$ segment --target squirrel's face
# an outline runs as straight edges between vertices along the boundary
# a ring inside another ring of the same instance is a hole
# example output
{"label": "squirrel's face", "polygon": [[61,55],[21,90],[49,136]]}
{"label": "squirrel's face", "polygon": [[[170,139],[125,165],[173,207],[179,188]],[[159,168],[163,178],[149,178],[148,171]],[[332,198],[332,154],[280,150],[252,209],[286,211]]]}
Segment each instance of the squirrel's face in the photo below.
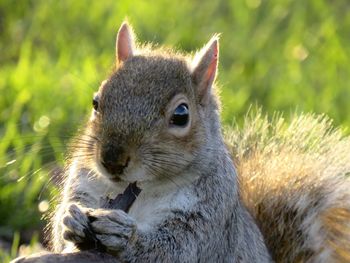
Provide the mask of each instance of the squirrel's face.
{"label": "squirrel's face", "polygon": [[181,60],[165,58],[160,56],[154,57],[135,56],[124,63],[108,80],[103,83],[93,99],[93,111],[91,119],[95,138],[97,138],[95,150],[95,161],[99,171],[113,180],[140,181],[156,178],[168,178],[180,173],[195,159],[197,150],[200,144],[199,138],[203,128],[198,123],[198,108],[196,95],[194,91],[191,75],[186,63]]}
{"label": "squirrel's face", "polygon": [[206,115],[205,111],[210,99],[210,87],[215,77],[217,58],[217,40],[213,41],[194,68],[180,56],[159,54],[155,52],[146,54],[135,55],[130,42],[132,38],[130,28],[125,23],[119,31],[117,44],[118,50],[117,57],[119,61],[117,69],[108,80],[103,82],[93,100],[93,111],[91,119],[90,137],[95,138],[93,150],[94,163],[99,172],[114,181],[144,181],[156,179],[174,180],[176,176],[188,170],[198,158],[203,142],[206,138],[207,128],[206,122],[211,120],[205,120]]}

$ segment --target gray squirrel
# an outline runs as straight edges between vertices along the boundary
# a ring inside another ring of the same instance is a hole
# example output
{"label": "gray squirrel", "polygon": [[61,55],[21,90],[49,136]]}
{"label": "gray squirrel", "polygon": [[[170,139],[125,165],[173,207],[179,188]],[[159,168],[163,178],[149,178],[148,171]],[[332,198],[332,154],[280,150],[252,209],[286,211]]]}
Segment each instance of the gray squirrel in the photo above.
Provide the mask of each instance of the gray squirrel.
{"label": "gray squirrel", "polygon": [[[350,262],[350,183],[346,176],[350,173],[350,138],[342,136],[340,131],[332,129],[327,118],[305,115],[295,118],[289,127],[279,117],[271,123],[259,116],[248,119],[243,129],[230,128],[223,134],[220,118],[220,105],[215,86],[219,52],[219,38],[215,36],[192,58],[167,49],[137,45],[131,28],[125,21],[119,30],[116,42],[116,69],[107,80],[102,83],[93,99],[93,110],[85,129],[75,140],[73,153],[68,165],[61,199],[52,219],[53,250],[58,253],[77,251],[87,237],[87,230],[92,231],[99,243],[106,248],[105,252],[123,262]],[[121,210],[103,208],[104,197],[112,198],[123,192],[129,184],[135,182],[142,191],[127,213]]]}

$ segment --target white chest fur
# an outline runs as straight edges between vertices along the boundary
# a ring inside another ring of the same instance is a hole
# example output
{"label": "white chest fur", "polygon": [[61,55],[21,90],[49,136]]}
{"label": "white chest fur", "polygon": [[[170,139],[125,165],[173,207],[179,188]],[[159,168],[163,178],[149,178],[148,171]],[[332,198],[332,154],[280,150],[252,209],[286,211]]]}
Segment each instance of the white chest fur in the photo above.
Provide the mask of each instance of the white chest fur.
{"label": "white chest fur", "polygon": [[[197,176],[193,174],[184,174],[170,180],[155,180],[147,182],[142,182],[137,184],[142,190],[129,211],[129,215],[133,217],[137,222],[140,230],[146,231],[158,224],[171,214],[171,211],[175,209],[184,210],[188,210],[197,202],[197,198],[193,194],[191,183],[189,179],[195,180]],[[87,193],[95,200],[92,204],[88,204],[89,207],[94,208],[100,208],[101,206],[100,200],[107,197],[114,198],[119,194],[123,192],[129,183],[125,182],[114,183],[109,180],[103,175],[97,175],[91,176],[81,169],[73,169],[77,167],[72,167],[71,174],[80,173],[79,180],[75,182],[75,189]]]}
{"label": "white chest fur", "polygon": [[192,192],[190,187],[182,186],[182,187],[171,185],[158,185],[149,187],[143,190],[131,208],[129,214],[137,220],[139,229],[146,231],[159,224],[171,214],[174,209],[184,210],[188,210],[196,201],[196,199]]}

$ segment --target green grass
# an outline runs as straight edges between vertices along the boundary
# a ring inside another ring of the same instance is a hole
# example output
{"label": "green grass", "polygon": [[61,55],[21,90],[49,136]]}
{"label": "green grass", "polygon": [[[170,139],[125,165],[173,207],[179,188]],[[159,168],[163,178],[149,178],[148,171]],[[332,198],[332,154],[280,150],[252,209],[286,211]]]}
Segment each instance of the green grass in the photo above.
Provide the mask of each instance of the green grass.
{"label": "green grass", "polygon": [[347,128],[350,124],[350,36],[350,5],[348,0],[329,1],[325,0],[283,0],[191,1],[114,1],[55,1],[51,0],[22,1],[0,0],[0,206],[0,235],[11,239],[14,232],[42,228],[41,213],[37,207],[40,202],[51,198],[56,191],[48,181],[63,163],[66,144],[90,109],[92,94],[111,70],[114,62],[114,46],[116,31],[126,16],[134,27],[140,41],[158,42],[188,52],[200,48],[216,32],[222,32],[220,46],[220,65],[218,83],[222,86],[223,112],[223,121],[229,125],[234,118],[240,124],[251,103],[261,105],[266,112],[271,113],[276,110],[285,112],[287,118],[294,111],[309,111],[328,114],[339,125]]}

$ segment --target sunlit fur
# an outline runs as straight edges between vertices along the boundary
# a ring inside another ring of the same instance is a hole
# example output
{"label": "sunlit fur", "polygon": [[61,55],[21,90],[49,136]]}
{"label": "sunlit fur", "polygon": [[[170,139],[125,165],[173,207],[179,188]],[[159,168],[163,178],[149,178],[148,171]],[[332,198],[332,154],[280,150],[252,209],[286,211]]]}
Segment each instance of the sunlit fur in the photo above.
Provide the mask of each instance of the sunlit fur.
{"label": "sunlit fur", "polygon": [[266,239],[269,248],[274,258],[278,262],[350,262],[350,137],[344,137],[341,131],[332,127],[332,123],[327,117],[308,114],[293,116],[289,125],[281,116],[277,115],[270,121],[259,112],[250,114],[246,117],[243,129],[227,127],[226,132],[226,141],[230,144],[239,175],[241,195],[246,205],[257,220],[258,224]]}

